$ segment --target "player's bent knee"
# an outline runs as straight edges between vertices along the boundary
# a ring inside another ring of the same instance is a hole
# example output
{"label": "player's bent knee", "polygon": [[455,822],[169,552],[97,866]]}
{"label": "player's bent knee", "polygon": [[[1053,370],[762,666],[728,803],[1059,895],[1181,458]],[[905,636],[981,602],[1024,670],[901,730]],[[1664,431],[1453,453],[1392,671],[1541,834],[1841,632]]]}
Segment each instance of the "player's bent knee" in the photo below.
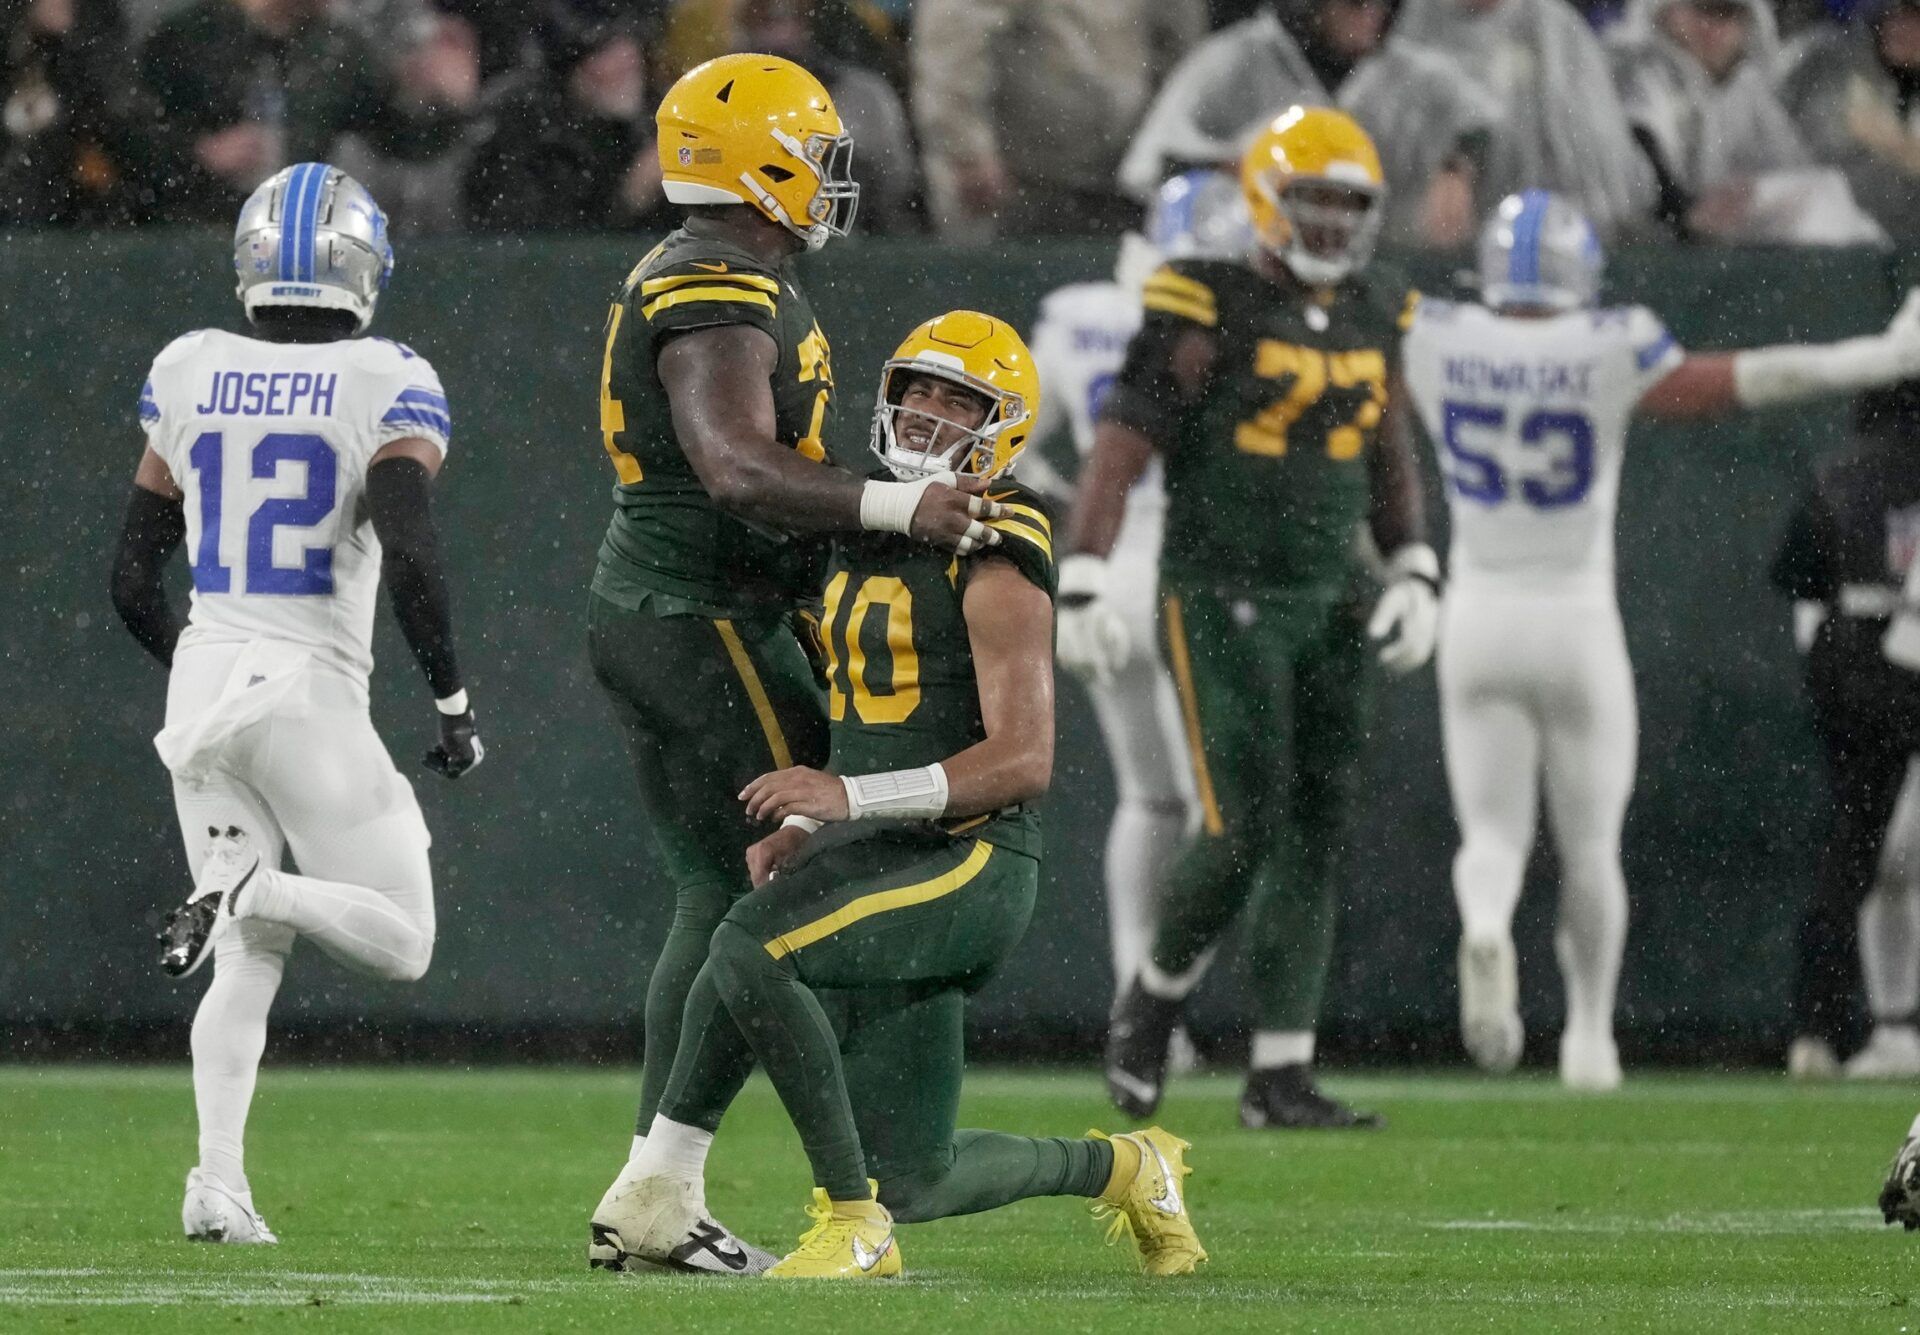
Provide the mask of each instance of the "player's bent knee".
{"label": "player's bent knee", "polygon": [[724,998],[732,998],[750,990],[755,979],[764,976],[774,964],[758,934],[731,918],[726,918],[715,928],[710,939],[708,957],[714,983]]}

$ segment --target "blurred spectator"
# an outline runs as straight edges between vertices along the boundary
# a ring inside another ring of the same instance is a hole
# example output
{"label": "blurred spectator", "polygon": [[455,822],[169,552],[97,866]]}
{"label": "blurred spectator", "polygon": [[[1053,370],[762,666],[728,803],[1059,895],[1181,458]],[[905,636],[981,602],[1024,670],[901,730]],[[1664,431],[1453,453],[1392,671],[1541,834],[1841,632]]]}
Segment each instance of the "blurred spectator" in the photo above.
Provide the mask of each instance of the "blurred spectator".
{"label": "blurred spectator", "polygon": [[913,106],[933,213],[940,230],[952,235],[1117,233],[1138,219],[1139,205],[1121,194],[1115,181],[1119,160],[1157,84],[1204,31],[1207,15],[1201,0],[916,0],[912,28]]}
{"label": "blurred spectator", "polygon": [[917,169],[910,127],[905,108],[885,78],[825,50],[814,37],[812,0],[735,0],[732,50],[770,53],[795,60],[824,82],[855,144],[853,171],[862,188],[859,230],[870,233],[898,232],[912,228]]}
{"label": "blurred spectator", "polygon": [[595,16],[562,3],[550,5],[539,33],[546,63],[508,91],[491,115],[492,131],[475,153],[465,181],[468,220],[475,229],[510,231],[608,228],[634,225],[656,211],[663,201],[645,80],[645,56],[639,25],[618,13]]}
{"label": "blurred spectator", "polygon": [[[902,27],[882,8],[866,0],[801,0],[799,6],[816,50],[842,62],[883,74],[898,92],[905,90],[907,70]],[[661,39],[656,72],[666,85],[690,68],[716,56],[755,48],[736,45],[745,0],[671,0]]]}
{"label": "blurred spectator", "polygon": [[401,61],[398,74],[357,29],[330,16],[327,0],[199,0],[155,29],[141,54],[141,78],[160,104],[164,127],[186,147],[193,163],[160,183],[163,205],[176,216],[225,219],[256,183],[289,162],[327,159],[341,135],[354,132],[377,151],[412,160],[431,157],[452,148],[477,94],[477,64],[446,43],[424,42]]}
{"label": "blurred spectator", "polygon": [[1534,186],[1568,195],[1602,232],[1612,233],[1651,217],[1658,195],[1652,170],[1631,135],[1600,41],[1566,0],[1408,0],[1395,35],[1450,54],[1466,71],[1471,82],[1494,98],[1502,111],[1489,153],[1483,194],[1496,198]]}
{"label": "blurred spectator", "polygon": [[1920,240],[1920,0],[1881,0],[1862,9],[1846,29],[1830,28],[1810,34],[1798,48],[1781,83],[1782,96],[1814,158],[1842,169],[1861,205],[1897,240]]}
{"label": "blurred spectator", "polygon": [[1145,202],[1165,178],[1187,167],[1233,162],[1250,134],[1283,108],[1297,103],[1339,106],[1354,115],[1373,137],[1382,157],[1388,188],[1384,235],[1392,244],[1443,247],[1462,245],[1472,236],[1480,214],[1473,183],[1501,109],[1474,87],[1451,58],[1386,34],[1392,13],[1388,0],[1297,0],[1286,7],[1291,33],[1277,4],[1219,32],[1191,51],[1164,84],[1122,163],[1120,178],[1128,193]]}
{"label": "blurred spectator", "polygon": [[0,34],[5,56],[4,149],[0,151],[0,223],[94,225],[142,219],[146,212],[145,180],[161,164],[161,146],[146,129],[147,118],[131,85],[131,60],[113,0],[14,0],[0,7]]}
{"label": "blurred spectator", "polygon": [[1636,0],[1626,23],[1611,43],[1616,79],[1635,137],[1649,158],[1660,186],[1659,216],[1686,237],[1730,241],[1839,244],[1884,241],[1884,234],[1853,205],[1844,177],[1816,166],[1773,88],[1779,43],[1771,12],[1762,0]]}

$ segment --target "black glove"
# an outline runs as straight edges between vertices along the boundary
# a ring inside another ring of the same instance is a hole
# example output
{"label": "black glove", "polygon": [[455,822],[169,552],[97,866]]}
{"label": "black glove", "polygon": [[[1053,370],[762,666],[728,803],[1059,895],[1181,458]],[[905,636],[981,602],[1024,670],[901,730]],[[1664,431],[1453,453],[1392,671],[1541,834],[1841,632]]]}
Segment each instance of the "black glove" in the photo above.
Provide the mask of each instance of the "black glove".
{"label": "black glove", "polygon": [[474,711],[470,708],[456,716],[437,712],[440,735],[440,743],[424,755],[423,764],[448,779],[457,779],[479,765],[485,756],[484,746],[478,737]]}

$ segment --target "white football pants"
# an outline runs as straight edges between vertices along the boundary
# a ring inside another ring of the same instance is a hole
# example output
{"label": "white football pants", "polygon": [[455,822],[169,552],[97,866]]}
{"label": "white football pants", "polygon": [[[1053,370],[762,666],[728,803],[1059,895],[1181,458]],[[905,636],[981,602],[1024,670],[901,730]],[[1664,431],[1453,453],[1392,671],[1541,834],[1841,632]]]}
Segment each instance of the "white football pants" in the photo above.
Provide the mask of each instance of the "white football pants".
{"label": "white football pants", "polygon": [[1876,1019],[1909,1020],[1920,1007],[1920,760],[1911,761],[1895,813],[1889,826],[1875,886],[1860,908],[1860,952],[1869,1011]]}
{"label": "white football pants", "polygon": [[[314,667],[304,697],[245,727],[226,745],[211,779],[195,786],[175,780],[175,803],[188,858],[196,877],[209,849],[208,828],[241,827],[262,857],[261,870],[237,902],[271,916],[234,918],[216,936],[212,981],[196,1013],[192,1033],[193,1066],[200,1125],[201,1166],[236,1191],[247,1191],[242,1145],[246,1117],[265,1040],[267,1016],[296,937],[308,936],[325,952],[354,971],[403,982],[419,978],[429,966],[435,931],[427,831],[409,783],[395,768],[370,721],[364,687],[328,669]],[[169,725],[200,715],[221,695],[243,646],[207,645],[179,650],[170,677],[167,716]],[[301,873],[277,871],[288,852]]]}
{"label": "white football pants", "polygon": [[1610,1038],[1615,994],[1625,940],[1627,901],[1620,861],[1621,830],[1637,763],[1637,710],[1622,626],[1611,589],[1540,591],[1480,579],[1452,585],[1443,604],[1438,663],[1446,769],[1462,840],[1453,868],[1454,890],[1467,937],[1509,934],[1534,836],[1540,779],[1544,775],[1548,819],[1563,870],[1556,952],[1566,988],[1568,1030]]}
{"label": "white football pants", "polygon": [[1128,664],[1106,683],[1087,687],[1105,741],[1115,781],[1117,802],[1105,849],[1104,873],[1116,989],[1125,989],[1147,957],[1157,925],[1164,876],[1196,826],[1198,809],[1178,700],[1160,655],[1157,619],[1158,567],[1164,518],[1164,500],[1136,497],[1129,502],[1126,518],[1107,562],[1113,603],[1126,622],[1132,650]]}

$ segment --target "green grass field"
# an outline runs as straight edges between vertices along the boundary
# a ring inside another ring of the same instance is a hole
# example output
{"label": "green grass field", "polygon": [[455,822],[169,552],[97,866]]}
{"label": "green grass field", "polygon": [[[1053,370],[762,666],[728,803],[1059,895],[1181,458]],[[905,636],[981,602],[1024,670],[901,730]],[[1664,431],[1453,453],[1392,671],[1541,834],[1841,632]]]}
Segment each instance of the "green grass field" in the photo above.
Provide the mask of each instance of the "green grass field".
{"label": "green grass field", "polygon": [[[268,1070],[254,1108],[249,1166],[259,1204],[284,1241],[275,1249],[191,1245],[178,1236],[179,1193],[195,1137],[186,1069],[0,1066],[0,1331],[196,1331],[314,1327],[342,1331],[959,1331],[1588,1330],[1920,1330],[1920,1239],[1881,1226],[1871,1204],[1883,1166],[1920,1101],[1920,1089],[1790,1085],[1774,1078],[1647,1076],[1613,1097],[1569,1096],[1544,1079],[1491,1080],[1458,1075],[1334,1078],[1331,1088],[1388,1112],[1384,1134],[1251,1134],[1236,1129],[1231,1079],[1198,1079],[1179,1086],[1161,1121],[1193,1140],[1190,1198],[1213,1261],[1191,1280],[1150,1282],[1133,1274],[1125,1248],[1107,1250],[1082,1203],[1056,1199],[903,1231],[905,1282],[830,1286],[604,1275],[583,1267],[584,1218],[622,1156],[635,1079],[632,1073],[539,1068],[466,1072],[411,1068]],[[804,1227],[805,1168],[768,1087],[756,1081],[715,1143],[709,1201],[732,1226],[779,1252]],[[968,1122],[1064,1135],[1114,1123],[1091,1073],[984,1071],[970,1081]]]}

